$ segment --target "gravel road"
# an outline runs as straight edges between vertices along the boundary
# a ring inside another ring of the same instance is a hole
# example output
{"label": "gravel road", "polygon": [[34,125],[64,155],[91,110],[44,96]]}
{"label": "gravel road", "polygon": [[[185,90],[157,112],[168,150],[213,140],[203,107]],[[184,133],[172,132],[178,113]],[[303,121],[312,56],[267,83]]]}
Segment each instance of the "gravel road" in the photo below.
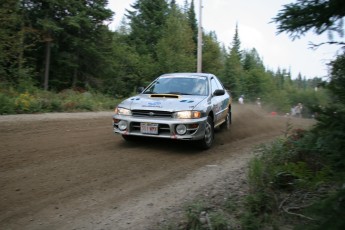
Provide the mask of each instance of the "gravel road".
{"label": "gravel road", "polygon": [[296,119],[288,119],[284,117],[270,117],[253,107],[236,105],[233,110],[233,123],[231,131],[217,131],[215,145],[207,151],[199,151],[188,142],[178,142],[170,140],[145,139],[134,143],[126,143],[121,136],[112,134],[112,112],[62,113],[55,113],[32,115],[20,115],[0,116],[0,138],[1,142],[0,181],[0,229],[36,229],[103,229],[126,230],[157,229],[170,218],[182,214],[182,204],[201,194],[213,196],[227,189],[239,193],[245,188],[245,178],[246,164],[253,154],[250,150],[254,146],[271,140],[282,133],[288,122],[296,128],[303,128],[312,125],[312,120]]}

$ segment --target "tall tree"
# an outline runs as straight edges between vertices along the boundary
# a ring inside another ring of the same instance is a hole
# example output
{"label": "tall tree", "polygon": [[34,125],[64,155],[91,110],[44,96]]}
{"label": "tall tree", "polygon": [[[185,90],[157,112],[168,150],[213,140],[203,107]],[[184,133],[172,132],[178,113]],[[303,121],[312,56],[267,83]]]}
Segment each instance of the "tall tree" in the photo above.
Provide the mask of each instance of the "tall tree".
{"label": "tall tree", "polygon": [[164,0],[137,0],[131,7],[135,10],[129,11],[128,9],[126,15],[129,21],[130,30],[130,34],[128,36],[128,44],[133,47],[140,56],[142,60],[142,71],[141,76],[142,74],[143,81],[148,81],[152,80],[155,76],[159,74],[159,68],[157,64],[158,59],[156,53],[158,41],[162,38],[163,32],[167,18],[168,13],[169,9],[168,3]]}
{"label": "tall tree", "polygon": [[231,45],[231,53],[232,51],[234,55],[236,55],[239,60],[243,60],[242,59],[241,42],[239,37],[239,33],[238,24],[236,24],[235,32]]}
{"label": "tall tree", "polygon": [[[197,47],[198,33],[198,27],[196,17],[195,9],[194,0],[192,0],[188,9],[187,14],[189,25],[193,33],[193,39],[195,46],[196,47]],[[197,53],[197,49],[195,49],[195,54]]]}
{"label": "tall tree", "polygon": [[[48,79],[51,79],[55,88],[66,87],[76,84],[78,77],[83,76],[82,81],[88,80],[92,76],[94,77],[97,72],[96,68],[86,68],[92,66],[99,59],[101,50],[98,46],[103,45],[102,36],[107,29],[103,22],[111,19],[112,13],[107,7],[107,0],[66,1],[62,0],[23,0],[23,9],[29,20],[27,24],[37,31],[40,37],[41,43],[37,43],[37,51],[29,53],[36,61],[36,63],[45,63],[45,67],[42,68],[42,65],[38,64],[36,68],[39,73],[45,73],[44,88],[48,89]],[[51,64],[54,68],[54,72],[51,72],[52,77],[50,77],[49,67]]]}
{"label": "tall tree", "polygon": [[164,26],[166,21],[169,8],[167,2],[164,0],[137,0],[131,7],[135,10],[131,11],[127,10],[127,16],[129,20],[129,24],[131,28],[131,32],[129,35],[129,40],[130,44],[134,46],[139,54],[144,55],[154,55],[158,41],[162,36]]}
{"label": "tall tree", "polygon": [[203,35],[203,61],[202,59],[203,72],[207,72],[212,73],[220,77],[224,70],[224,61],[222,55],[221,48],[216,36],[215,32],[211,32]]}
{"label": "tall tree", "polygon": [[225,62],[224,73],[224,83],[226,86],[230,88],[234,95],[234,96],[238,96],[244,93],[242,92],[243,76],[243,69],[241,61],[242,57],[240,46],[241,43],[239,37],[238,29],[238,25],[236,24],[235,34],[234,35],[230,50],[230,52],[227,57]]}
{"label": "tall tree", "polygon": [[166,23],[163,29],[162,37],[159,41],[157,47],[157,55],[158,61],[160,65],[160,73],[169,72],[192,72],[195,68],[195,64],[196,60],[194,55],[195,45],[193,41],[193,32],[190,27],[187,19],[180,9],[175,5],[173,5],[169,12]]}
{"label": "tall tree", "polygon": [[246,99],[254,101],[257,97],[263,98],[262,97],[265,93],[264,85],[267,79],[267,75],[266,75],[264,66],[255,48],[251,49],[253,50],[243,52],[243,68],[244,72],[243,77],[242,92],[246,95]]}
{"label": "tall tree", "polygon": [[1,3],[0,14],[0,80],[4,83],[8,83],[16,85],[23,81],[30,81],[31,77],[29,75],[31,72],[32,66],[27,63],[27,59],[24,55],[24,51],[32,49],[34,45],[37,41],[36,32],[30,27],[25,26],[26,15],[23,9],[23,2],[19,0],[6,0]]}
{"label": "tall tree", "polygon": [[103,80],[101,87],[101,91],[109,95],[111,95],[117,98],[121,98],[126,97],[133,93],[135,88],[142,86],[146,83],[141,81],[139,77],[141,72],[140,59],[139,55],[135,51],[134,47],[129,46],[126,41],[127,32],[120,29],[121,30],[113,32],[112,47],[108,50],[111,54],[106,63],[112,69],[105,68],[106,71],[104,75]]}
{"label": "tall tree", "polygon": [[244,52],[243,65],[244,70],[260,69],[263,70],[264,68],[263,62],[259,56],[259,55],[256,49],[254,48],[249,51]]}

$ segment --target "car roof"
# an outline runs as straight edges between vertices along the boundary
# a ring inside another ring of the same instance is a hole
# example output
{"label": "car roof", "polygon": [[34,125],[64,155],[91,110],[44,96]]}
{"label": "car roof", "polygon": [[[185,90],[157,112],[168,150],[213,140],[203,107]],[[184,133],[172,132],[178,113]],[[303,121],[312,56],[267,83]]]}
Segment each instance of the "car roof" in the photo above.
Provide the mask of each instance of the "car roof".
{"label": "car roof", "polygon": [[209,77],[214,77],[214,75],[209,73],[193,73],[187,72],[189,73],[167,73],[160,76],[161,77],[171,76],[172,77],[193,77],[197,76],[211,78]]}

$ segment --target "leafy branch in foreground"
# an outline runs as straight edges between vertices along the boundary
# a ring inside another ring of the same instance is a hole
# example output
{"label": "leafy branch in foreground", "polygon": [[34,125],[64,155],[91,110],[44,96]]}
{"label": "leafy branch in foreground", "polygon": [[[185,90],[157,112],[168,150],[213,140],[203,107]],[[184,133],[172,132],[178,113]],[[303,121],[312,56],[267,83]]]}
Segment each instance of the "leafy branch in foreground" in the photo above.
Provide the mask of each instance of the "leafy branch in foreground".
{"label": "leafy branch in foreground", "polygon": [[345,2],[342,0],[324,0],[320,1],[306,0],[297,0],[296,2],[284,5],[282,9],[272,21],[278,23],[278,33],[286,32],[294,39],[299,38],[310,30],[315,29],[316,34],[320,35],[326,31],[335,32],[341,37],[345,36],[344,35],[343,19],[345,16]]}

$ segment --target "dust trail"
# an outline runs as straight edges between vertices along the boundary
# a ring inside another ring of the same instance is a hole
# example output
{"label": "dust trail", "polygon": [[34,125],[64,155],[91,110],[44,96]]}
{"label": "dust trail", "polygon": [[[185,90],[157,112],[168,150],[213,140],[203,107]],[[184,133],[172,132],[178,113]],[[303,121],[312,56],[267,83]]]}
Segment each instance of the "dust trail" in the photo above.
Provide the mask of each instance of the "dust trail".
{"label": "dust trail", "polygon": [[242,105],[234,104],[232,111],[232,124],[230,132],[221,132],[216,139],[218,138],[223,141],[231,141],[238,140],[250,137],[267,133],[275,133],[282,134],[291,126],[293,127],[292,123],[296,123],[296,121],[286,117],[278,116],[272,116],[267,112],[253,105],[248,104]]}

